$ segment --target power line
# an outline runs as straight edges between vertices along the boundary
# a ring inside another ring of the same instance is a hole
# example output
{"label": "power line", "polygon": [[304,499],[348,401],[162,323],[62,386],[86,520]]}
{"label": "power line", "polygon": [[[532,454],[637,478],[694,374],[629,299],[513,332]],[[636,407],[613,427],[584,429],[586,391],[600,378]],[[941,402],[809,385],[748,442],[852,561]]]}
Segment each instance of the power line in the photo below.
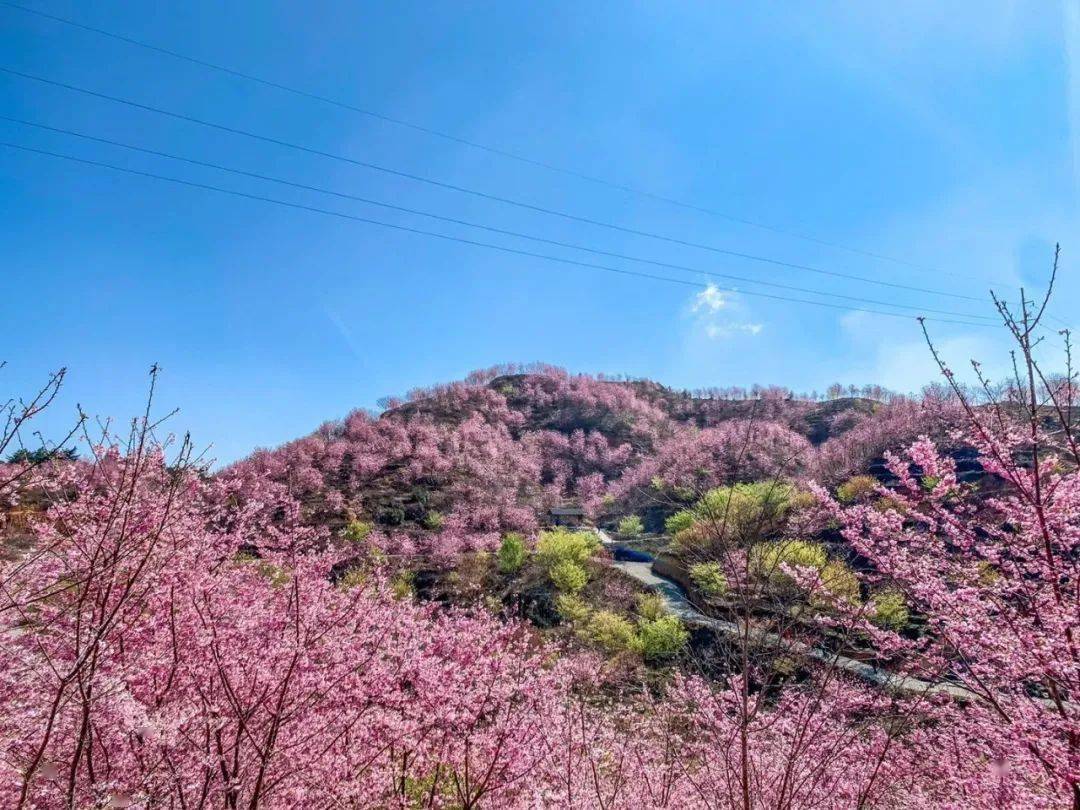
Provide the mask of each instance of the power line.
{"label": "power line", "polygon": [[449,223],[546,244],[659,267],[798,292],[921,312],[968,318],[996,321],[996,316],[919,307],[772,282],[613,252],[574,243],[551,239],[398,205],[250,171],[137,146],[107,138],[12,117],[0,115],[2,120],[155,156],[299,189],[323,194]]}
{"label": "power line", "polygon": [[[0,146],[137,176],[158,180],[246,199],[269,203],[286,207],[382,227],[394,230],[497,251],[509,254],[541,259],[567,265],[594,269],[634,277],[654,280],[700,289],[711,287],[726,292],[848,311],[861,312],[911,320],[912,316],[899,313],[745,290],[724,287],[582,261],[474,240],[317,207],[153,173],[8,142],[0,141]],[[991,326],[985,323],[939,318],[926,318],[923,320],[969,326]]]}
{"label": "power line", "polygon": [[533,158],[508,150],[457,136],[447,132],[394,117],[363,107],[198,58],[121,34],[5,0],[0,0],[1,5],[75,28],[119,41],[195,65],[311,100],[354,112],[374,119],[522,163],[689,210],[820,245],[900,265],[922,272],[929,272],[982,281],[976,277],[955,273],[948,273],[884,254],[831,241],[691,203]]}
{"label": "power line", "polygon": [[[940,294],[934,290],[886,282],[857,275],[828,270],[810,265],[788,262],[759,255],[746,253],[690,241],[581,216],[520,201],[403,171],[265,135],[194,117],[39,76],[0,66],[0,72],[172,118],[288,148],[309,154],[354,165],[433,186],[532,211],[635,236],[644,237],[740,259],[792,269],[931,294]],[[980,302],[982,298],[951,293],[951,297]]]}

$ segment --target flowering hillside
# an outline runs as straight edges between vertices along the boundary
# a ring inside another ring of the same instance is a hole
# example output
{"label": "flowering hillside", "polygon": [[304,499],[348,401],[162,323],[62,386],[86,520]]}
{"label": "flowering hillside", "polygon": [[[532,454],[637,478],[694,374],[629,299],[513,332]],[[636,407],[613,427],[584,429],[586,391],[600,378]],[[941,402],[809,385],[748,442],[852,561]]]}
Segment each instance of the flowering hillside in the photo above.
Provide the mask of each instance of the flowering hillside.
{"label": "flowering hillside", "polygon": [[[1080,807],[1079,625],[1080,453],[1072,432],[1073,388],[1038,380],[1027,331],[1015,333],[1032,383],[990,403],[973,403],[958,385],[951,397],[799,399],[784,391],[679,393],[651,383],[606,380],[547,368],[492,370],[391,403],[380,417],[360,412],[210,476],[193,461],[190,443],[159,440],[150,415],[136,421],[129,436],[101,435],[86,459],[48,452],[15,454],[0,469],[0,635],[0,802],[6,807],[843,808],[847,807]],[[617,563],[644,538],[663,550],[651,570],[670,573],[686,596],[652,591]],[[571,502],[623,540],[613,555],[592,532],[547,528],[550,508]],[[9,451],[62,381],[56,377],[30,405],[13,407],[0,449]]]}
{"label": "flowering hillside", "polygon": [[[678,478],[683,486],[715,485],[736,478],[751,480],[774,473],[835,479],[859,472],[886,449],[897,449],[920,434],[940,430],[935,416],[920,403],[898,398],[888,404],[857,398],[816,402],[795,400],[789,392],[769,388],[757,398],[727,399],[676,392],[651,383],[613,381],[541,366],[524,372],[502,369],[474,373],[468,380],[414,392],[376,417],[360,410],[276,450],[258,452],[220,475],[239,493],[271,483],[300,505],[309,524],[338,528],[358,519],[433,551],[432,542],[449,550],[492,548],[505,531],[534,531],[552,506],[575,501],[596,518],[612,500],[630,498],[659,475]],[[739,452],[749,433],[751,453]]]}

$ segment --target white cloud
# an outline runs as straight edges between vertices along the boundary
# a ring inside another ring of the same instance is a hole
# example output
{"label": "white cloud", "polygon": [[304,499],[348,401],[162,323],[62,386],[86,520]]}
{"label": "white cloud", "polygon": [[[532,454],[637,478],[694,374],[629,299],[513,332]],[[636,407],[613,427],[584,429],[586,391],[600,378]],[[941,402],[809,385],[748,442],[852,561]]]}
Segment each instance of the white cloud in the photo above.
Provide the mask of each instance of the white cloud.
{"label": "white cloud", "polygon": [[[742,335],[755,336],[761,333],[764,327],[762,323],[740,318],[740,314],[745,318],[745,308],[734,293],[722,290],[711,284],[694,296],[688,309],[693,321],[692,334],[703,335],[710,340],[717,340]],[[723,310],[726,319],[720,320],[718,315]]]}
{"label": "white cloud", "polygon": [[711,339],[716,339],[729,337],[739,333],[746,334],[753,336],[760,334],[763,328],[763,324],[759,323],[741,323],[729,322],[727,323],[708,323],[705,327],[705,333]]}
{"label": "white cloud", "polygon": [[692,312],[700,312],[704,311],[714,313],[728,306],[729,298],[727,294],[719,289],[715,285],[709,284],[705,289],[696,294],[692,308]]}

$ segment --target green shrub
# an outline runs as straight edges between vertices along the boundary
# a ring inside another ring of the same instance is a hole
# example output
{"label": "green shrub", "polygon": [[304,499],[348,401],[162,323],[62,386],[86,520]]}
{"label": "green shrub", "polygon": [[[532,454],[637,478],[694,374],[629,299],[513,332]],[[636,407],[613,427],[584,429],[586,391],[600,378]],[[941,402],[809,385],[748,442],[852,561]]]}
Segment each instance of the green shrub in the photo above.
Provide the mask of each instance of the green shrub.
{"label": "green shrub", "polygon": [[673,657],[683,649],[689,638],[689,634],[677,616],[667,615],[643,621],[639,624],[639,646],[644,657],[648,660],[654,660]]}
{"label": "green shrub", "polygon": [[498,568],[503,574],[512,575],[521,570],[527,557],[527,551],[524,538],[520,533],[508,533],[503,539],[497,553]]}
{"label": "green shrub", "polygon": [[452,806],[455,796],[454,782],[452,778],[447,778],[447,774],[452,772],[452,766],[437,762],[427,773],[416,775],[411,774],[403,775],[400,783],[404,801],[402,806],[413,808],[432,806],[433,800],[436,806]]}
{"label": "green shrub", "polygon": [[414,595],[414,582],[415,574],[411,571],[401,571],[393,579],[391,583],[392,593],[395,599],[401,600],[410,597]]}
{"label": "green shrub", "polygon": [[572,594],[565,593],[559,595],[556,599],[556,608],[559,614],[564,620],[574,624],[579,624],[587,620],[590,614],[590,609],[586,603],[579,597]]}
{"label": "green shrub", "polygon": [[667,614],[667,608],[663,599],[659,594],[651,593],[638,595],[636,602],[636,606],[639,616],[646,620],[655,620]]}
{"label": "green shrub", "polygon": [[676,547],[685,555],[715,556],[715,546],[731,543],[748,545],[777,531],[781,526],[799,493],[793,486],[782,482],[766,481],[718,488],[708,491],[690,510],[691,519],[680,515],[674,523]]}
{"label": "green shrub", "polygon": [[289,572],[284,568],[273,564],[265,560],[255,560],[254,566],[257,572],[262,576],[267,579],[272,588],[278,588],[282,587],[288,583],[290,578]]}
{"label": "green shrub", "polygon": [[689,510],[682,510],[668,517],[665,522],[665,528],[668,534],[673,536],[693,526],[695,518],[693,512]]}
{"label": "green shrub", "polygon": [[365,586],[368,580],[368,575],[364,568],[357,566],[349,569],[339,578],[337,585],[343,590],[351,590],[352,588]]}
{"label": "green shrub", "polygon": [[792,585],[791,577],[780,569],[783,564],[795,567],[813,568],[818,571],[823,570],[829,561],[825,548],[819,544],[801,540],[785,540],[776,542],[762,543],[750,549],[750,569],[755,576],[776,585]]}
{"label": "green shrub", "polygon": [[444,516],[438,512],[434,511],[428,511],[423,518],[423,524],[428,530],[437,531],[441,530],[445,522]]}
{"label": "green shrub", "polygon": [[694,501],[697,496],[698,491],[691,487],[677,486],[672,489],[671,494],[674,500],[686,503]]}
{"label": "green shrub", "polygon": [[901,592],[894,589],[888,589],[875,594],[871,599],[872,612],[871,619],[877,625],[888,629],[897,630],[903,629],[909,621],[909,612],[905,597]]}
{"label": "green shrub", "polygon": [[600,548],[600,543],[597,537],[590,532],[572,532],[562,528],[541,532],[538,539],[536,550],[537,561],[549,572],[556,564],[567,561],[582,565]]}
{"label": "green shrub", "polygon": [[356,543],[363,542],[373,532],[373,527],[370,523],[359,520],[352,520],[347,525],[343,533],[346,540]]}
{"label": "green shrub", "polygon": [[859,603],[861,593],[859,578],[851,568],[840,560],[830,560],[821,571],[821,581],[825,588],[835,597],[853,604]]}
{"label": "green shrub", "polygon": [[980,560],[977,565],[977,581],[980,586],[988,588],[997,584],[1001,579],[1001,573],[993,564],[985,560]]}
{"label": "green shrub", "polygon": [[640,517],[636,515],[631,515],[625,517],[619,521],[616,532],[620,535],[631,538],[640,536],[644,531],[644,526]]}
{"label": "green shrub", "polygon": [[906,510],[903,504],[895,498],[887,496],[880,498],[873,502],[873,508],[877,511],[884,514],[890,512],[895,512],[903,514]]}
{"label": "green shrub", "polygon": [[790,507],[797,490],[792,485],[775,481],[751,482],[710,490],[694,505],[694,511],[699,519],[717,523],[726,520],[738,525],[754,521],[771,520],[784,515]]}
{"label": "green shrub", "polygon": [[584,636],[610,653],[615,653],[639,649],[639,640],[632,624],[625,618],[611,611],[601,610],[592,614],[583,631]]}
{"label": "green shrub", "polygon": [[850,504],[867,500],[876,492],[878,482],[875,478],[865,475],[856,475],[838,486],[836,492],[837,498],[841,503]]}
{"label": "green shrub", "polygon": [[689,572],[693,582],[707,597],[722,597],[728,593],[728,583],[719,563],[711,562],[709,563],[699,563],[692,565]]}
{"label": "green shrub", "polygon": [[[860,595],[860,584],[857,575],[842,561],[829,559],[825,548],[819,544],[800,540],[785,540],[777,542],[758,544],[750,550],[750,569],[755,576],[780,589],[791,589],[796,585],[792,578],[781,569],[784,564],[793,567],[815,569],[819,574],[821,585],[834,596],[850,602],[857,602]],[[824,595],[819,595],[815,601],[822,601]]]}
{"label": "green shrub", "polygon": [[565,593],[576,593],[582,590],[588,582],[589,577],[588,573],[583,566],[570,560],[563,560],[552,567],[549,571],[549,576],[556,589]]}

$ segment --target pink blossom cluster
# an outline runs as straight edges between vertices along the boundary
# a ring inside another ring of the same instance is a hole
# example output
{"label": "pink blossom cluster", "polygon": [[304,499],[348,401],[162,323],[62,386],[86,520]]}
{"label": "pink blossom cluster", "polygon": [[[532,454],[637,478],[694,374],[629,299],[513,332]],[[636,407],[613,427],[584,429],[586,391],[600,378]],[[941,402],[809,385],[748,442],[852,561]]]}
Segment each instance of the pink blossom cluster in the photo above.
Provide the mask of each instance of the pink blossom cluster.
{"label": "pink blossom cluster", "polygon": [[[676,678],[664,697],[636,690],[615,699],[598,660],[541,643],[524,627],[480,614],[440,610],[394,599],[378,576],[349,588],[331,583],[332,555],[270,551],[259,557],[237,556],[237,545],[254,546],[261,521],[240,517],[227,531],[214,527],[221,509],[194,475],[177,476],[154,451],[129,457],[106,451],[95,464],[73,465],[50,480],[57,498],[35,524],[36,544],[27,555],[0,568],[0,594],[0,802],[9,807],[322,807],[651,807],[1052,806],[1053,782],[1042,770],[1014,774],[987,757],[995,743],[975,721],[952,706],[927,706],[920,722],[903,728],[888,721],[901,707],[893,697],[836,679],[787,689],[779,699],[748,691],[740,680],[721,688],[698,678]],[[1056,758],[1061,751],[1045,746],[1039,753]],[[985,712],[979,722],[1002,728]]]}
{"label": "pink blossom cluster", "polygon": [[837,483],[850,476],[864,473],[869,463],[889,450],[895,451],[907,446],[923,435],[931,435],[943,439],[950,435],[950,431],[961,425],[961,415],[955,403],[934,398],[926,398],[920,401],[898,398],[860,417],[850,413],[839,414],[836,418],[846,423],[833,426],[830,432],[834,435],[816,449],[813,473],[818,480],[827,483]]}
{"label": "pink blossom cluster", "polygon": [[887,492],[889,509],[867,504],[833,509],[846,541],[873,565],[875,579],[897,589],[927,621],[927,630],[917,641],[875,630],[877,647],[891,651],[896,667],[916,676],[955,683],[972,695],[972,704],[962,717],[972,747],[1018,779],[1042,780],[1075,803],[1080,800],[1080,657],[1076,636],[1080,623],[1080,479],[1073,448],[1067,461],[1056,438],[1036,427],[1021,431],[992,411],[972,412],[963,440],[974,446],[987,473],[999,482],[991,495],[958,481],[955,462],[924,436],[902,454],[887,454],[889,468],[900,484]]}
{"label": "pink blossom cluster", "polygon": [[[1060,440],[1019,432],[989,413],[956,438],[976,448],[988,472],[1006,485],[988,497],[957,481],[954,462],[924,438],[887,462],[899,485],[874,501],[843,507],[819,493],[847,543],[869,562],[868,586],[897,588],[927,624],[918,636],[878,628],[854,605],[838,605],[828,621],[855,624],[894,673],[956,684],[966,699],[874,688],[820,662],[805,662],[801,679],[767,690],[752,666],[722,679],[672,675],[663,687],[613,680],[599,659],[543,640],[528,627],[481,612],[441,609],[397,597],[377,569],[335,577],[347,560],[324,541],[334,518],[364,512],[370,499],[419,487],[445,498],[445,520],[425,550],[445,557],[493,545],[506,527],[535,525],[535,506],[573,492],[594,498],[630,480],[675,486],[769,477],[813,451],[805,439],[778,422],[729,421],[701,431],[680,427],[627,387],[552,373],[542,379],[503,377],[443,388],[438,414],[402,406],[382,419],[357,414],[276,451],[262,453],[208,480],[170,463],[144,432],[126,451],[102,446],[89,461],[50,465],[0,488],[4,511],[33,502],[26,548],[0,564],[0,804],[13,807],[648,807],[982,807],[1049,808],[1076,805],[1080,758],[1077,561],[1080,556],[1080,480],[1074,458],[1030,452]],[[373,544],[407,554],[418,542],[406,531],[372,534]],[[883,437],[868,430],[860,453]],[[912,425],[898,415],[897,436]]]}
{"label": "pink blossom cluster", "polygon": [[614,490],[619,497],[630,497],[634,494],[657,488],[684,489],[700,494],[712,488],[742,481],[754,481],[779,476],[795,476],[812,461],[812,448],[806,439],[783,425],[772,421],[728,420],[715,427],[702,429],[682,428],[671,437],[659,443],[656,451],[628,470],[615,485]]}
{"label": "pink blossom cluster", "polygon": [[[563,500],[576,499],[595,510],[612,482],[634,461],[652,450],[657,438],[672,427],[665,414],[623,385],[549,369],[540,374],[506,377],[480,373],[466,381],[416,392],[379,418],[357,411],[341,422],[324,425],[312,435],[270,451],[259,451],[217,477],[233,501],[243,501],[257,491],[256,501],[264,504],[267,485],[276,486],[283,499],[297,502],[308,525],[339,525],[352,516],[394,525],[420,523],[426,511],[437,511],[442,517],[440,537],[426,541],[446,554],[461,546],[485,546],[502,531],[535,529],[538,514]],[[398,503],[406,514],[393,514]]]}

